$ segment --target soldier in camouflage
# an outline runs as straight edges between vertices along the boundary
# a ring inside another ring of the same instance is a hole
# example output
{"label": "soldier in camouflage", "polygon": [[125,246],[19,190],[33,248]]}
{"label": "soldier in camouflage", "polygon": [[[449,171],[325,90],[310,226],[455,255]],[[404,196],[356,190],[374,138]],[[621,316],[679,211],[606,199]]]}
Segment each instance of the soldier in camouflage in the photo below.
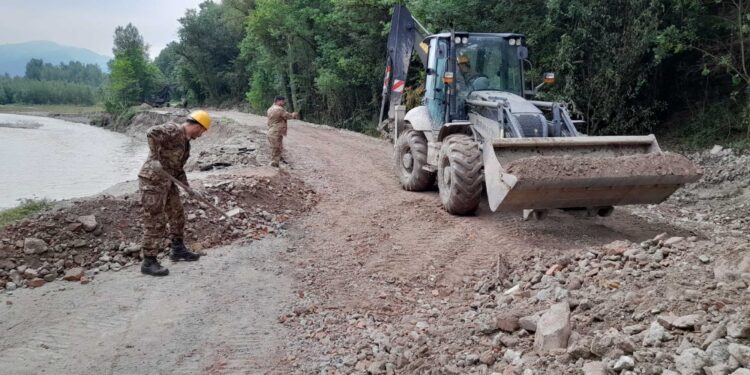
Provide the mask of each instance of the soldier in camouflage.
{"label": "soldier in camouflage", "polygon": [[267,135],[272,155],[272,159],[271,166],[278,167],[282,158],[283,146],[283,137],[287,135],[287,119],[296,119],[299,117],[297,113],[289,113],[284,109],[285,103],[285,99],[282,95],[275,98],[274,104],[267,110],[268,126],[269,129]]}
{"label": "soldier in camouflage", "polygon": [[148,158],[139,173],[139,184],[142,196],[144,234],[142,245],[144,260],[141,267],[141,273],[156,276],[165,276],[169,273],[168,269],[160,265],[156,257],[163,246],[166,227],[164,217],[169,225],[169,235],[171,239],[171,249],[170,258],[175,261],[181,260],[192,261],[198,260],[199,254],[190,251],[184,246],[183,235],[185,216],[177,186],[166,176],[169,175],[186,184],[188,183],[184,167],[190,152],[190,141],[199,137],[211,126],[210,116],[204,111],[195,111],[180,125],[170,123],[150,128],[147,132],[147,136],[150,152]]}

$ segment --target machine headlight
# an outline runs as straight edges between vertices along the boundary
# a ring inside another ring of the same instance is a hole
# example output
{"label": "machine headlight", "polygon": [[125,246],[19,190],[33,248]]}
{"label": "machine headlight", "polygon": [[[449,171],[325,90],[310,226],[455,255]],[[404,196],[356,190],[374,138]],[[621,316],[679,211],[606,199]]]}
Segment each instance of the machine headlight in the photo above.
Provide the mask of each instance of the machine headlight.
{"label": "machine headlight", "polygon": [[463,37],[462,39],[462,43],[464,44],[468,44],[468,37]]}
{"label": "machine headlight", "polygon": [[514,39],[509,39],[509,43],[512,47],[513,46],[516,44],[516,40]]}
{"label": "machine headlight", "polygon": [[456,36],[454,40],[454,41],[456,44],[460,44],[461,42],[461,37]]}

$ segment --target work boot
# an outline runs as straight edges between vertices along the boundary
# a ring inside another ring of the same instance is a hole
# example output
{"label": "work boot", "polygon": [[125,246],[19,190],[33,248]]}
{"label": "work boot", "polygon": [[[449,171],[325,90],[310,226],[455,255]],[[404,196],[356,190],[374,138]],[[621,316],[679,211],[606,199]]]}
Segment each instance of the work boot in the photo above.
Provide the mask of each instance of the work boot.
{"label": "work boot", "polygon": [[169,270],[165,267],[161,266],[155,256],[145,256],[143,262],[141,266],[141,273],[154,276],[165,276],[169,274]]}
{"label": "work boot", "polygon": [[196,261],[200,258],[200,254],[188,250],[184,244],[183,240],[179,239],[172,239],[170,259],[174,261],[184,260],[187,261]]}

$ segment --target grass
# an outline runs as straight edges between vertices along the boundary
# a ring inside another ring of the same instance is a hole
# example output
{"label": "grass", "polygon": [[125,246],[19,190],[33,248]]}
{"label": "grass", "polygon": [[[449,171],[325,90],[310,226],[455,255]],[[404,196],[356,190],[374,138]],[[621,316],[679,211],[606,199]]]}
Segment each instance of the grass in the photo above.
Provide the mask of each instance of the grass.
{"label": "grass", "polygon": [[0,211],[0,228],[15,221],[19,220],[51,207],[52,205],[52,201],[45,199],[35,200],[31,199],[27,199],[22,201],[20,205],[16,207]]}
{"label": "grass", "polygon": [[34,112],[38,113],[41,112],[53,114],[74,115],[96,112],[103,112],[104,108],[102,104],[98,104],[91,106],[61,105],[36,105],[14,104],[8,104],[4,105],[0,105],[0,113],[30,113]]}

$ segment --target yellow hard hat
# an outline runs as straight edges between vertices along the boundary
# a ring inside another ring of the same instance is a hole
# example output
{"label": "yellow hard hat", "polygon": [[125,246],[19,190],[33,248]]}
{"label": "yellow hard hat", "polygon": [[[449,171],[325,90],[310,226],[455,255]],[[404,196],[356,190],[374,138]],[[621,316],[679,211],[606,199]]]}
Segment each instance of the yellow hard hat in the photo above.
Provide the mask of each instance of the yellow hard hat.
{"label": "yellow hard hat", "polygon": [[189,119],[191,119],[197,122],[201,125],[207,130],[211,127],[211,123],[212,121],[210,116],[207,112],[202,110],[192,112],[189,116]]}
{"label": "yellow hard hat", "polygon": [[469,64],[470,62],[470,60],[468,56],[462,54],[457,57],[457,60],[458,64]]}

